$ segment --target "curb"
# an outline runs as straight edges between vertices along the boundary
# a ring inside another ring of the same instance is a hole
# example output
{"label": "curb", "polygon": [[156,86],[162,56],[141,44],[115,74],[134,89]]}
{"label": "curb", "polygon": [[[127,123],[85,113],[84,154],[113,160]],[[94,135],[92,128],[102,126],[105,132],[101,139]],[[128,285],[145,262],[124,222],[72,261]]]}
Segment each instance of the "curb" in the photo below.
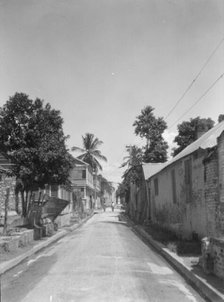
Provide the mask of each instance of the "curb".
{"label": "curb", "polygon": [[23,261],[38,252],[52,244],[68,234],[68,232],[71,232],[79,228],[91,218],[94,214],[95,213],[91,213],[88,217],[84,218],[81,222],[75,225],[68,227],[63,230],[59,230],[56,234],[51,237],[47,238],[47,240],[42,242],[41,242],[28,251],[14,259],[4,262],[6,263],[0,264],[0,276],[12,269],[18,265]]}
{"label": "curb", "polygon": [[223,302],[224,300],[223,295],[221,294],[214,288],[200,279],[195,275],[191,272],[189,268],[185,266],[181,263],[165,250],[154,240],[152,238],[141,226],[137,225],[134,224],[129,218],[125,217],[122,214],[122,219],[124,219],[132,228],[138,235],[144,239],[161,255],[183,276],[186,281],[204,297],[207,301],[212,302]]}

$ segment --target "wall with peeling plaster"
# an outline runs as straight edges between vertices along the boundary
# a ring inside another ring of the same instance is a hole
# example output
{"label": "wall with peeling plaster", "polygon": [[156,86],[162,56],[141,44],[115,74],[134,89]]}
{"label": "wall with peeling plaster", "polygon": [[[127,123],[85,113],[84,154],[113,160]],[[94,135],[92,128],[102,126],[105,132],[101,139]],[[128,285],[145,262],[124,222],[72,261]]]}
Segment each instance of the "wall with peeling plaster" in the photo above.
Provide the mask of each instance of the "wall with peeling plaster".
{"label": "wall with peeling plaster", "polygon": [[[211,149],[204,150],[200,149],[178,160],[151,177],[147,182],[150,195],[150,205],[151,220],[156,223],[173,231],[181,237],[188,238],[197,235],[201,238],[205,236],[224,236],[224,131],[218,139],[217,146]],[[156,189],[156,183],[158,184]]]}

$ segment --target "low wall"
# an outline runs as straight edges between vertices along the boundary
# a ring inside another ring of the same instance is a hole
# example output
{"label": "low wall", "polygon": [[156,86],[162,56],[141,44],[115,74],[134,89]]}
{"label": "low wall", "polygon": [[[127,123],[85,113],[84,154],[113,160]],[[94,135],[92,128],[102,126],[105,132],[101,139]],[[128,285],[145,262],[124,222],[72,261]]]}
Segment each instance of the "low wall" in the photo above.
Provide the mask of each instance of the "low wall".
{"label": "low wall", "polygon": [[224,279],[224,238],[204,238],[202,241],[202,254],[201,263],[203,268],[206,273],[210,274],[214,274],[219,277],[219,278]]}
{"label": "low wall", "polygon": [[223,279],[224,279],[224,238],[220,239],[213,238],[211,239],[212,251],[212,256],[214,260],[214,274]]}
{"label": "low wall", "polygon": [[19,248],[21,248],[30,244],[33,242],[34,233],[33,230],[24,229],[19,229],[13,231],[10,236],[1,236],[0,239],[0,253],[5,252],[14,251]]}
{"label": "low wall", "polygon": [[59,228],[70,224],[70,220],[72,215],[72,213],[65,213],[67,214],[62,214],[57,217],[55,221],[55,224],[56,222]]}

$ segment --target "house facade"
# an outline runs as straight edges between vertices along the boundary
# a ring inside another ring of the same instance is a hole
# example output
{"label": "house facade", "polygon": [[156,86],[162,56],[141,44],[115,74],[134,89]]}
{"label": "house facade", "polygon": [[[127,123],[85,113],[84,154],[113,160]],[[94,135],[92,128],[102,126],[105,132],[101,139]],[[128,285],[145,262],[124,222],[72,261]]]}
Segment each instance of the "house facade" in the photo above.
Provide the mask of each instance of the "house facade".
{"label": "house facade", "polygon": [[94,185],[94,208],[97,209],[101,208],[101,183],[99,175],[95,174],[93,175]]}
{"label": "house facade", "polygon": [[75,165],[73,169],[71,170],[70,175],[70,179],[73,190],[77,190],[81,192],[82,199],[84,208],[88,210],[93,208],[94,204],[95,189],[94,184],[93,173],[92,169],[89,164],[88,164],[77,158],[75,158]]}

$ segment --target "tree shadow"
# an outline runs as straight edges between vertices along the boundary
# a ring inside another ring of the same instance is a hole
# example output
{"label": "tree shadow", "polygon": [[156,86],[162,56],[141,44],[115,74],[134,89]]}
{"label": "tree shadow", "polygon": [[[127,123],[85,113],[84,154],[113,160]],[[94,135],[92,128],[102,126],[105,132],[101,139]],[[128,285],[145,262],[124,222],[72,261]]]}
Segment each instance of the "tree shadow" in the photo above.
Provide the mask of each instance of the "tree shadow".
{"label": "tree shadow", "polygon": [[129,227],[126,222],[118,221],[101,221],[97,223],[109,224],[113,224],[122,225],[126,227]]}
{"label": "tree shadow", "polygon": [[29,265],[27,261],[20,264],[20,266],[16,267],[16,271],[24,271],[16,277],[15,270],[7,272],[5,275],[1,276],[2,290],[1,295],[2,293],[2,301],[18,302],[23,300],[37,285],[47,274],[51,268],[57,261],[57,257],[56,253],[49,255],[42,255],[39,259],[35,260],[40,254],[38,253],[34,255],[36,256],[29,259],[34,262]]}

